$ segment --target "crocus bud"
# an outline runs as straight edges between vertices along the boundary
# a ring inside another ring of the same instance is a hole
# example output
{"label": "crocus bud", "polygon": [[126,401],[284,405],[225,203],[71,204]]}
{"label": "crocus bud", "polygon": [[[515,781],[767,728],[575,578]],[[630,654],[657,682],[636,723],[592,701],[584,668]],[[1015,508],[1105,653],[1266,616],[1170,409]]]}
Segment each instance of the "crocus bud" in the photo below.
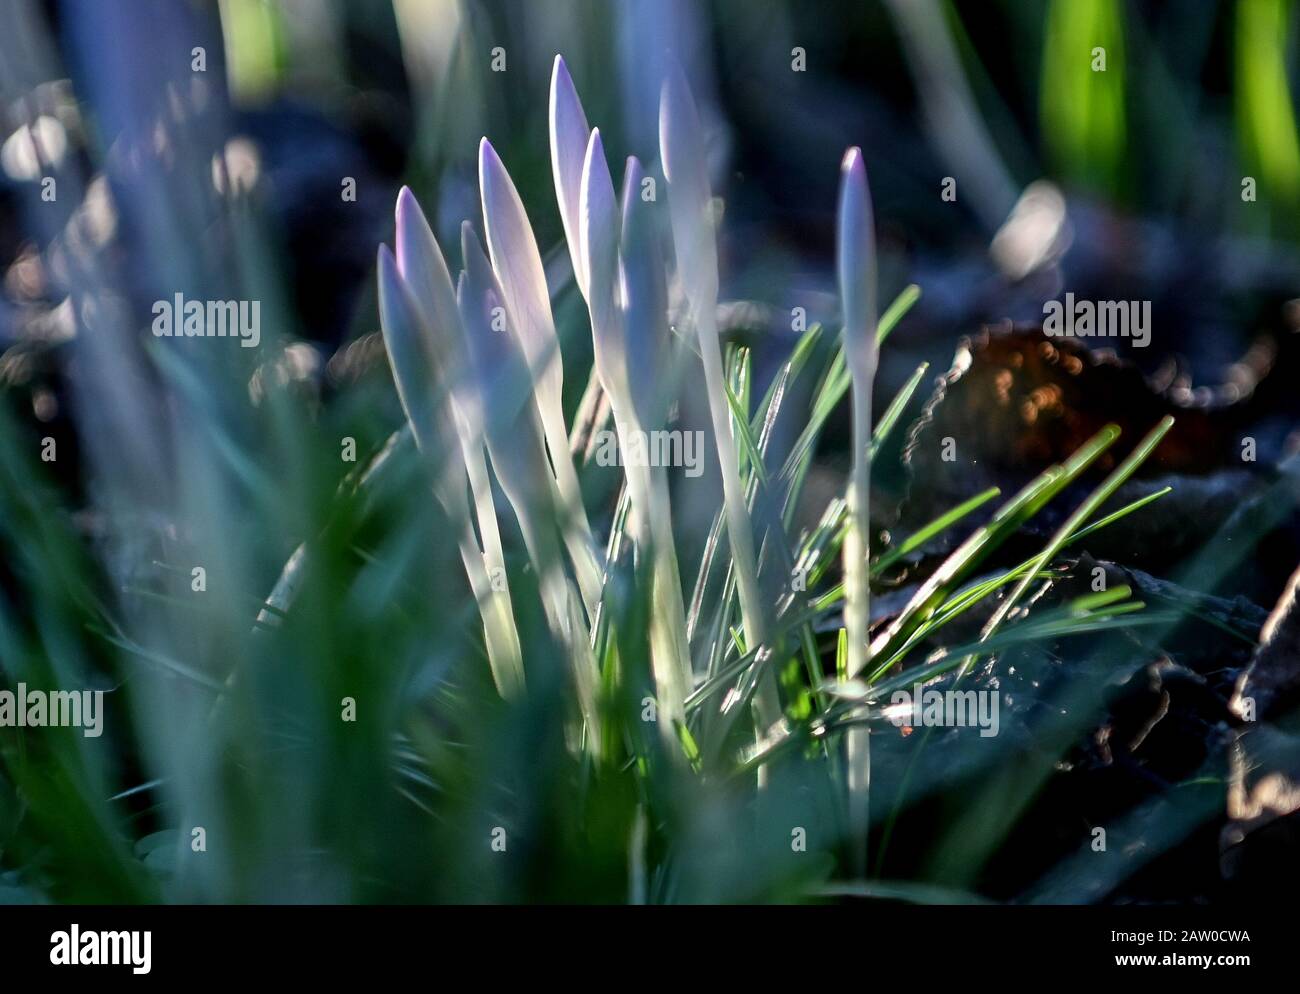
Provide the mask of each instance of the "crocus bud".
{"label": "crocus bud", "polygon": [[837,248],[838,276],[843,312],[845,350],[850,369],[857,376],[871,376],[875,370],[877,303],[874,226],[873,213],[861,151],[854,146],[845,153],[841,169],[841,185],[838,210],[838,243]]}
{"label": "crocus bud", "polygon": [[552,173],[564,231],[577,284],[585,298],[587,294],[585,273],[586,269],[581,247],[580,192],[584,162],[590,130],[584,111],[563,57],[556,55],[550,89],[549,117]]}

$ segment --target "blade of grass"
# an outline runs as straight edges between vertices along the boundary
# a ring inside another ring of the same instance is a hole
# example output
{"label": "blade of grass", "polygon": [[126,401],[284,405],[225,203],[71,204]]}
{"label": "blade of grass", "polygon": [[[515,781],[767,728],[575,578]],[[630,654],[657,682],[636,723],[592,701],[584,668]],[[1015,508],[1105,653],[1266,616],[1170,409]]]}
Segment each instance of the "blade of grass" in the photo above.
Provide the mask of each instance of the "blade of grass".
{"label": "blade of grass", "polygon": [[[1049,540],[1031,566],[1031,573],[1023,578],[989,619],[982,633],[985,638],[993,634],[1018,602],[1033,581],[1033,574],[1045,567],[1068,541],[1070,537],[1147,459],[1174,424],[1174,419],[1167,415],[1152,429],[1121,464],[1077,507]],[[963,669],[973,665],[976,657],[972,657]]]}

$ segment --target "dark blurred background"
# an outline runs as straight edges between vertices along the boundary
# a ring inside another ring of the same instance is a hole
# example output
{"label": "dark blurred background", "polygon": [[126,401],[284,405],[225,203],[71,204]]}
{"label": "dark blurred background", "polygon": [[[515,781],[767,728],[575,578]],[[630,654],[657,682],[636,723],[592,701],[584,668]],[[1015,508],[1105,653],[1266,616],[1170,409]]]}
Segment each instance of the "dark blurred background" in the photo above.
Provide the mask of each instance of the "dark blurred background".
{"label": "dark blurred background", "polygon": [[[322,381],[341,347],[374,331],[373,246],[391,234],[395,190],[409,181],[450,246],[461,218],[477,216],[474,160],[478,136],[490,135],[518,182],[554,276],[567,364],[586,370],[585,315],[563,291],[566,261],[547,159],[546,92],[553,55],[563,53],[613,161],[635,153],[656,170],[656,101],[668,56],[684,62],[704,106],[712,141],[715,189],[724,200],[723,296],[769,306],[756,331],[781,336],[790,307],[804,306],[811,320],[834,318],[831,248],[838,158],[850,143],[865,149],[881,237],[881,284],[886,300],[910,281],[925,293],[883,360],[886,398],[922,357],[945,366],[955,340],[985,322],[1038,320],[1044,300],[1062,295],[1153,300],[1154,344],[1144,351],[1108,341],[1175,389],[1217,388],[1263,333],[1290,340],[1284,305],[1296,292],[1300,149],[1294,112],[1300,15],[1291,0],[1232,2],[874,2],[503,0],[320,0],[110,3],[25,1],[7,5],[0,59],[6,134],[0,171],[0,345],[5,381],[28,390],[38,420],[59,418],[60,362],[49,353],[78,332],[71,306],[79,273],[50,264],[49,245],[65,237],[79,210],[106,248],[97,277],[113,283],[124,335],[144,326],[149,302],[177,288],[244,279],[250,269],[281,297],[280,333],[303,341],[298,372]],[[223,190],[248,194],[258,257],[239,247],[216,207]],[[192,176],[211,162],[212,189],[195,189]],[[41,200],[43,178],[58,180],[57,203]],[[575,402],[586,375],[568,378]],[[1267,440],[1276,456],[1285,435]]]}

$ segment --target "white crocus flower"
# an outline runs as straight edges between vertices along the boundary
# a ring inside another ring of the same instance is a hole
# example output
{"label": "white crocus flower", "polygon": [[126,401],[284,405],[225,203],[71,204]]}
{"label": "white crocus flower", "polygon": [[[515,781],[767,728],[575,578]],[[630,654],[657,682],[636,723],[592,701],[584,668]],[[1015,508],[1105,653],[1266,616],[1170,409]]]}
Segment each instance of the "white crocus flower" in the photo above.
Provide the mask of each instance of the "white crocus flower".
{"label": "white crocus flower", "polygon": [[[620,446],[625,454],[634,451],[634,441],[647,438],[630,386],[634,372],[628,368],[627,325],[620,270],[622,216],[598,130],[592,131],[585,155],[580,195],[582,249],[597,374],[610,402]],[[692,686],[684,610],[676,564],[666,483],[653,483],[664,471],[638,459],[624,458],[624,467],[632,503],[632,533],[639,549],[648,553],[652,568],[651,656],[661,707],[664,734],[675,734],[674,723],[684,720],[684,701]],[[636,370],[635,378],[645,377],[651,370]],[[652,307],[660,302],[647,299],[638,303]],[[632,268],[645,268],[646,262],[638,259]]]}
{"label": "white crocus flower", "polygon": [[[759,589],[752,531],[732,432],[716,320],[718,276],[710,191],[700,122],[693,98],[679,65],[673,67],[661,93],[659,130],[662,161],[668,185],[669,206],[676,257],[676,272],[689,306],[690,319],[695,326],[703,367],[723,486],[728,535],[739,592],[746,642],[752,650],[765,644],[767,636],[766,612]],[[762,674],[754,701],[759,739],[782,717],[774,675],[768,670]]]}
{"label": "white crocus flower", "polygon": [[[854,146],[844,155],[838,213],[838,276],[844,322],[844,347],[852,384],[852,472],[848,495],[850,525],[843,547],[846,602],[845,615],[848,655],[848,678],[855,678],[867,666],[869,647],[869,504],[872,384],[877,362],[876,326],[877,310],[874,229],[872,209],[861,151]],[[850,825],[859,847],[856,856],[860,873],[864,868],[870,775],[869,734],[865,726],[849,730],[847,737]]]}
{"label": "white crocus flower", "polygon": [[539,579],[544,609],[554,636],[569,651],[580,703],[593,750],[599,752],[599,726],[596,707],[598,673],[589,642],[589,632],[573,597],[563,566],[560,543],[554,529],[562,517],[556,485],[547,462],[540,416],[530,401],[532,378],[521,344],[509,328],[510,315],[504,304],[504,294],[470,222],[462,223],[462,254],[465,267],[458,282],[457,299],[476,385],[484,410],[484,436],[495,473],[516,515],[528,553]]}
{"label": "white crocus flower", "polygon": [[549,119],[552,172],[566,240],[573,267],[575,280],[583,296],[587,297],[586,268],[581,248],[580,194],[585,157],[590,129],[575,87],[562,56],[557,55],[554,63],[549,96]]}
{"label": "white crocus flower", "polygon": [[562,501],[565,539],[589,616],[594,618],[601,594],[601,575],[572,457],[562,406],[563,375],[561,358],[541,256],[521,200],[506,168],[486,137],[480,143],[479,178],[486,237],[492,265],[513,330],[521,344],[534,380],[532,390]]}
{"label": "white crocus flower", "polygon": [[[523,690],[524,681],[520,648],[507,590],[495,590],[471,525],[466,494],[466,467],[448,454],[456,450],[458,436],[466,444],[449,404],[449,378],[439,364],[439,338],[412,288],[401,276],[399,264],[386,245],[380,247],[378,259],[378,280],[382,331],[398,393],[420,451],[430,457],[437,456],[435,493],[459,534],[458,546],[484,626],[486,648],[495,683],[503,697],[513,698]],[[481,443],[476,443],[481,463]],[[494,514],[491,520],[493,530],[496,526]]]}

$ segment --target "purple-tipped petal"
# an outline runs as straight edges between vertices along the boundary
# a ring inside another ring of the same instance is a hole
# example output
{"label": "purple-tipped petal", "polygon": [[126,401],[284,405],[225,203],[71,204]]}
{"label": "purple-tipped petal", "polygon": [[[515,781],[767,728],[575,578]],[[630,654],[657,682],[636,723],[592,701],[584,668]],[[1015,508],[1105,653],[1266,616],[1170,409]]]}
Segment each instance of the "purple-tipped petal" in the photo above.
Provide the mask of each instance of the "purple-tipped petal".
{"label": "purple-tipped petal", "polygon": [[549,115],[551,158],[554,183],[566,240],[579,290],[586,296],[586,265],[582,257],[580,209],[580,191],[583,167],[590,128],[575,87],[562,56],[556,55],[550,86]]}
{"label": "purple-tipped petal", "polygon": [[453,391],[458,403],[465,400],[464,344],[454,289],[445,259],[425,216],[412,192],[405,185],[399,193],[396,209],[396,262],[398,271],[414,297],[432,336],[433,355],[445,382]]}
{"label": "purple-tipped petal", "polygon": [[435,423],[434,402],[436,390],[417,304],[410,290],[400,276],[395,258],[386,244],[379,247],[377,266],[380,316],[382,333],[394,380],[403,409],[411,423],[416,441],[423,450],[434,443]]}
{"label": "purple-tipped petal", "polygon": [[[444,453],[456,448],[457,440],[434,356],[432,336],[412,292],[400,275],[395,257],[386,245],[381,245],[378,255],[378,281],[381,328],[399,399],[410,423],[418,448],[427,454]],[[457,459],[440,460],[434,493],[455,520],[463,520],[468,514],[466,491],[467,478],[464,464]]]}
{"label": "purple-tipped petal", "polygon": [[600,131],[592,130],[584,158],[580,202],[582,249],[587,268],[586,278],[592,310],[600,316],[614,307],[621,219],[612,179],[604,153]]}
{"label": "purple-tipped petal", "polygon": [[455,303],[455,294],[447,264],[424,213],[409,188],[403,185],[397,200],[395,256],[398,270],[422,308],[441,344],[452,344],[459,336],[454,334],[458,319]]}
{"label": "purple-tipped petal", "polygon": [[550,403],[552,394],[557,404],[562,388],[562,377],[557,338],[550,306],[550,298],[540,253],[521,200],[509,175],[487,138],[480,142],[479,175],[487,245],[492,265],[505,296],[505,302],[539,387],[549,395],[544,402]]}
{"label": "purple-tipped petal", "polygon": [[837,224],[837,257],[839,286],[843,310],[845,348],[851,367],[868,374],[874,368],[876,311],[876,281],[874,221],[864,162],[859,148],[851,147],[843,157]]}
{"label": "purple-tipped petal", "polygon": [[618,258],[621,220],[617,200],[598,128],[591,133],[584,160],[580,203],[581,209],[583,254],[588,268],[586,278],[597,373],[617,412],[626,402],[628,377],[618,301]]}
{"label": "purple-tipped petal", "polygon": [[458,306],[478,381],[484,437],[499,479],[517,515],[529,515],[536,502],[549,492],[549,477],[541,428],[531,401],[531,378],[518,342],[508,329],[502,329],[503,307],[498,283],[471,224],[464,222],[461,231],[465,270],[460,274],[457,292]]}
{"label": "purple-tipped petal", "polygon": [[583,579],[584,600],[594,614],[599,598],[599,576],[591,550],[592,542],[580,485],[569,450],[569,434],[562,405],[563,375],[559,344],[550,307],[550,297],[540,254],[519,195],[497,154],[486,139],[480,145],[479,174],[488,249],[516,335],[520,341],[531,377],[526,396],[534,402],[544,433],[556,484],[569,521],[565,533],[576,558],[586,563],[578,569]]}

